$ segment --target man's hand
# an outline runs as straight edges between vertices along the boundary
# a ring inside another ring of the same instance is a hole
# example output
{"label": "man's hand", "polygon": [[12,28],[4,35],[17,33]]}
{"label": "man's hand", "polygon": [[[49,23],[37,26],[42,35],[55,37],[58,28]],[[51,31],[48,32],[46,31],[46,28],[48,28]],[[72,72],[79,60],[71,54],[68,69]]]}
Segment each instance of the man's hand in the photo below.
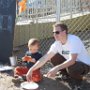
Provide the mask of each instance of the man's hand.
{"label": "man's hand", "polygon": [[26,76],[27,80],[27,81],[31,81],[32,73],[32,71],[34,71],[40,68],[41,67],[54,56],[54,53],[49,53],[45,55],[38,60],[29,70]]}
{"label": "man's hand", "polygon": [[29,70],[26,75],[26,78],[28,82],[32,81],[32,70]]}
{"label": "man's hand", "polygon": [[58,68],[56,67],[52,68],[47,74],[47,77],[55,77],[56,73],[58,72]]}

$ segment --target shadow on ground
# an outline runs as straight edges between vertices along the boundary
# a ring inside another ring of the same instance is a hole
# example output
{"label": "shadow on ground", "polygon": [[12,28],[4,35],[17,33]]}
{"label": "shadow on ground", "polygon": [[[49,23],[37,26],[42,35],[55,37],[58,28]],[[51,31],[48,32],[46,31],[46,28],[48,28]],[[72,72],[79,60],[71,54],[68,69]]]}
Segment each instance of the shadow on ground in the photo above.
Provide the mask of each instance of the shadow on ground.
{"label": "shadow on ground", "polygon": [[[39,86],[38,90],[69,90],[69,88],[66,84],[65,86],[65,83],[61,82],[59,82],[55,80],[48,78],[44,77],[42,81],[38,83],[39,85]],[[20,86],[20,82],[16,82],[18,83],[14,83],[15,86],[19,88]]]}

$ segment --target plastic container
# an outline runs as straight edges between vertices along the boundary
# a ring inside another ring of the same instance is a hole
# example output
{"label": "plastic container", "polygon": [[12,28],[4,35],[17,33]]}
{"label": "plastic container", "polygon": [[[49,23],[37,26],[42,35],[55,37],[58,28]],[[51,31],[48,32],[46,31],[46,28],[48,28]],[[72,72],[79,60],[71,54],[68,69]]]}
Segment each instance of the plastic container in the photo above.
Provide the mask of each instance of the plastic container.
{"label": "plastic container", "polygon": [[9,56],[11,66],[16,66],[17,64],[17,56],[11,56],[10,58]]}

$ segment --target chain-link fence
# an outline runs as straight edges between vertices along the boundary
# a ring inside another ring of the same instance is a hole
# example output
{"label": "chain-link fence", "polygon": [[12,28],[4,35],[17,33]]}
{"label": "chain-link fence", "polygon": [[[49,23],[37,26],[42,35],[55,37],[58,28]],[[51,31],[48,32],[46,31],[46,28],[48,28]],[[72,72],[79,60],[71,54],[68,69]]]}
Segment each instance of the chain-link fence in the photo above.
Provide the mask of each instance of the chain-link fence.
{"label": "chain-link fence", "polygon": [[52,31],[52,26],[55,22],[60,21],[68,25],[69,31],[70,33],[75,34],[80,37],[83,41],[86,47],[86,48],[90,50],[90,0],[31,0],[32,2],[33,3],[29,2],[30,0],[28,0],[27,9],[25,13],[25,14],[22,15],[17,17],[16,27],[15,31],[14,40],[14,47],[17,46],[23,45],[27,43],[30,38],[35,37],[40,39],[41,43],[41,51],[43,54],[48,50],[50,46],[54,41]]}

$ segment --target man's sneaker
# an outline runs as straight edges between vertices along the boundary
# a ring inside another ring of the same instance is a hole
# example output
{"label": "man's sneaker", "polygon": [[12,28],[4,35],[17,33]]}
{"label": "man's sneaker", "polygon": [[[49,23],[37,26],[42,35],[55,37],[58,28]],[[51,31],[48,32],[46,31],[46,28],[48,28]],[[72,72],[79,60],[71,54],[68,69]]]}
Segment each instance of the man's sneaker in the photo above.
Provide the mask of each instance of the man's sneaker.
{"label": "man's sneaker", "polygon": [[76,85],[73,87],[69,89],[72,90],[82,90],[82,87],[80,86],[76,86]]}

